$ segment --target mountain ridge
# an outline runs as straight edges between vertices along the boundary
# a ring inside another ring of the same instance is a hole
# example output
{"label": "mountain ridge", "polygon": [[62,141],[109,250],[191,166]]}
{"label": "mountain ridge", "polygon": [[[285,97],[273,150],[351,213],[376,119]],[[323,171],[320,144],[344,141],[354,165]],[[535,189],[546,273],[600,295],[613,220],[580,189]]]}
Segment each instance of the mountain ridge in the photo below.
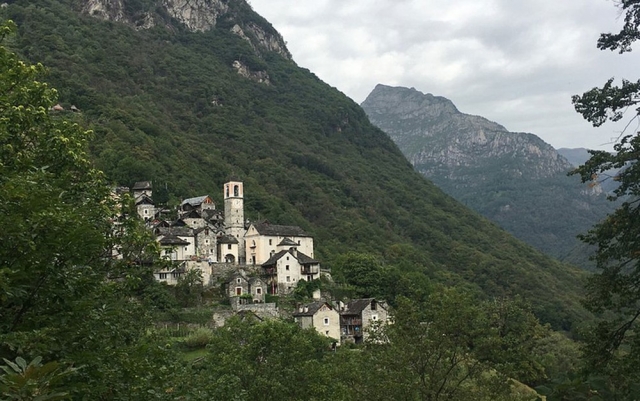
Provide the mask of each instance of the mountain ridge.
{"label": "mountain ridge", "polygon": [[[300,226],[317,238],[316,256],[328,268],[345,252],[364,252],[379,256],[397,277],[385,285],[390,293],[410,295],[428,288],[427,283],[463,286],[486,297],[520,296],[530,300],[537,315],[557,328],[570,329],[572,324],[588,316],[579,303],[583,274],[576,269],[551,260],[459,204],[417,173],[389,137],[369,123],[363,110],[355,102],[276,52],[266,49],[258,50],[232,29],[252,21],[267,32],[270,26],[242,0],[226,1],[232,13],[219,16],[214,27],[206,31],[192,31],[176,19],[170,17],[146,29],[83,15],[78,0],[16,0],[2,10],[3,15],[16,21],[19,30],[10,46],[30,62],[43,62],[49,70],[46,80],[58,89],[61,104],[66,108],[73,104],[82,111],[68,116],[95,131],[89,150],[96,164],[115,183],[125,185],[144,179],[166,189],[166,197],[175,203],[178,196],[197,196],[207,192],[220,204],[220,185],[232,174],[245,182],[245,215],[253,221],[263,217],[274,223]],[[268,83],[242,73],[233,65],[237,61],[253,72],[265,72]],[[163,2],[122,0],[122,5],[162,6]]]}
{"label": "mountain ridge", "polygon": [[[526,242],[557,258],[565,259],[578,244],[576,235],[587,230],[612,209],[599,186],[589,187],[580,183],[578,177],[568,177],[567,173],[573,169],[572,164],[552,147],[534,134],[510,132],[504,127],[483,117],[461,113],[448,99],[422,93],[414,89],[377,85],[362,105],[371,122],[387,133],[399,147],[415,168],[446,192]],[[584,259],[568,258],[570,262],[584,264]],[[433,99],[441,99],[435,105]],[[444,111],[440,104],[447,105]]]}

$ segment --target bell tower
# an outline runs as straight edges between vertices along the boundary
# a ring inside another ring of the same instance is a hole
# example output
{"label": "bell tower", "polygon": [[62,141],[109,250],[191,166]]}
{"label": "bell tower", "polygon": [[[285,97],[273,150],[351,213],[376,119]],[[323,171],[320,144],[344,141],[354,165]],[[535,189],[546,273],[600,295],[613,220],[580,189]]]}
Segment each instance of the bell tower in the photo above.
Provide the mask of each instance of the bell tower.
{"label": "bell tower", "polygon": [[225,230],[226,234],[231,236],[238,240],[239,246],[238,252],[239,262],[244,264],[245,258],[245,241],[244,237],[245,233],[244,221],[243,188],[243,183],[238,181],[229,181],[223,186],[224,207],[225,215],[224,213]]}

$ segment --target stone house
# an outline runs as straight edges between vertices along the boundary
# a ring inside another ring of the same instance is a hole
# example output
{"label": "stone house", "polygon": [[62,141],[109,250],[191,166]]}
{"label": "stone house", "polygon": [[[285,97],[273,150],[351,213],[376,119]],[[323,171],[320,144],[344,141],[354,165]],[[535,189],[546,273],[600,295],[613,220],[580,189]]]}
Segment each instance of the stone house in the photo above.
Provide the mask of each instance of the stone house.
{"label": "stone house", "polygon": [[[250,302],[236,302],[239,303],[265,303],[265,295],[267,291],[266,283],[260,277],[249,277],[245,271],[241,269],[232,274],[227,283],[227,294],[231,299],[241,297]],[[232,299],[232,305],[234,302]]]}
{"label": "stone house", "polygon": [[291,226],[275,225],[267,223],[252,223],[249,227],[245,235],[246,263],[256,265],[264,264],[268,260],[276,253],[282,250],[294,248],[312,258],[314,257],[313,238],[297,226]]}
{"label": "stone house", "polygon": [[202,195],[204,196],[200,196],[186,199],[182,201],[179,207],[180,215],[181,216],[189,212],[194,211],[201,212],[205,210],[215,210],[215,204],[211,198],[207,195]]}
{"label": "stone house", "polygon": [[385,324],[388,320],[388,309],[385,303],[372,298],[356,299],[351,301],[343,307],[340,313],[340,322],[341,334],[343,341],[353,341],[356,343],[361,343],[369,336],[368,332],[373,325],[380,324]]}
{"label": "stone house", "polygon": [[297,285],[301,279],[308,281],[316,279],[320,277],[320,266],[319,261],[315,260],[293,248],[292,250],[283,250],[276,253],[269,258],[262,266],[264,274],[267,278],[267,284],[269,287],[269,293],[285,295],[290,293]]}
{"label": "stone house", "polygon": [[328,302],[315,302],[310,304],[301,306],[293,313],[294,320],[304,329],[309,328],[313,328],[321,334],[334,339],[339,344],[341,340],[340,329],[340,314]]}
{"label": "stone house", "polygon": [[196,247],[196,253],[199,258],[207,260],[210,263],[214,263],[218,262],[218,237],[221,233],[220,230],[210,226],[209,224],[205,224],[205,225],[194,230],[194,235]]}

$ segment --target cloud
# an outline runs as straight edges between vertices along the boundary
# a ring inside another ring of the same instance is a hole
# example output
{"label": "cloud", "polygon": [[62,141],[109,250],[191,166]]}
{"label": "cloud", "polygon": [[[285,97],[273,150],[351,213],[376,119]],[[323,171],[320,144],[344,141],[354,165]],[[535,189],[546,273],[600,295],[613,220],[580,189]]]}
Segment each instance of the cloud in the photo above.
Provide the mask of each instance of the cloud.
{"label": "cloud", "polygon": [[408,87],[450,98],[462,112],[484,116],[514,131],[533,132],[556,147],[603,147],[622,128],[610,126],[595,130],[573,110],[569,97],[599,85],[612,76],[635,79],[634,68],[639,60],[634,53],[622,56],[597,50],[595,44],[600,32],[617,31],[622,24],[618,11],[611,1],[577,0],[558,2],[554,0],[376,0],[299,0],[250,0],[254,9],[272,23],[284,37],[297,63],[360,103],[378,83]]}

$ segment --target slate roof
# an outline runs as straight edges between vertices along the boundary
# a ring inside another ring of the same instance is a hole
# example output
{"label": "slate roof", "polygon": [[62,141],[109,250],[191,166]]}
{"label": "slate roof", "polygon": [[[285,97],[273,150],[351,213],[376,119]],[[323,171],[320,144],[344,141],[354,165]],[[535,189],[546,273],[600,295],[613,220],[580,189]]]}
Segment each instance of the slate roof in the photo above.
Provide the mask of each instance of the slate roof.
{"label": "slate roof", "polygon": [[218,243],[223,244],[238,244],[239,242],[235,237],[228,235],[224,235],[218,239]]}
{"label": "slate roof", "polygon": [[152,199],[148,196],[144,195],[139,198],[140,199],[136,202],[136,206],[142,204],[154,205],[154,203]]}
{"label": "slate roof", "polygon": [[191,237],[195,235],[192,229],[188,227],[157,227],[157,231],[158,235],[163,235],[168,236],[172,235],[176,236]]}
{"label": "slate roof", "polygon": [[276,246],[298,246],[299,244],[289,238],[285,238]]}
{"label": "slate roof", "polygon": [[358,299],[352,300],[346,305],[345,310],[341,313],[344,315],[357,315],[361,314],[364,309],[373,301],[376,299],[372,298],[366,298],[364,299]]}
{"label": "slate roof", "polygon": [[150,181],[139,181],[141,182],[137,182],[133,185],[132,190],[136,191],[137,190],[143,190],[152,189],[152,182]]}
{"label": "slate roof", "polygon": [[273,255],[265,262],[260,266],[265,267],[271,266],[276,264],[278,260],[286,254],[290,254],[297,259],[299,263],[304,265],[309,264],[319,263],[319,261],[313,259],[306,255],[301,252],[296,252],[297,256],[289,250],[283,250],[278,252]]}
{"label": "slate roof", "polygon": [[298,310],[292,314],[294,317],[301,316],[313,316],[322,306],[326,304],[330,309],[334,309],[328,303],[324,302],[315,302],[304,306],[307,310],[302,312],[298,311]]}
{"label": "slate roof", "polygon": [[182,239],[181,239],[174,235],[168,235],[164,237],[159,241],[160,245],[188,245],[191,243]]}
{"label": "slate roof", "polygon": [[202,218],[201,214],[196,210],[195,209],[188,212],[181,217],[182,219],[187,218]]}
{"label": "slate roof", "polygon": [[209,197],[208,195],[202,195],[204,196],[200,196],[186,199],[182,201],[180,205],[181,207],[187,204],[191,205],[192,206],[197,206],[203,203],[205,199]]}
{"label": "slate roof", "polygon": [[267,223],[254,223],[254,227],[255,227],[259,234],[269,236],[282,236],[289,237],[293,236],[302,237],[311,237],[298,226],[293,226],[275,225]]}

